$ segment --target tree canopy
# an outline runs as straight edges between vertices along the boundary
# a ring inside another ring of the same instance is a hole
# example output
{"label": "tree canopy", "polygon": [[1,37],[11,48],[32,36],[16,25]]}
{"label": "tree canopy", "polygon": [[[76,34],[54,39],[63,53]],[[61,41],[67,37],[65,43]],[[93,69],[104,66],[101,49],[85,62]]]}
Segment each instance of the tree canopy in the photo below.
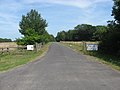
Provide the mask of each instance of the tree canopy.
{"label": "tree canopy", "polygon": [[100,45],[100,50],[101,50],[107,53],[118,54],[120,54],[120,0],[113,0],[114,2],[113,8],[112,11],[112,15],[114,18],[114,20],[108,22],[108,30],[104,37],[102,39]]}
{"label": "tree canopy", "polygon": [[10,39],[4,38],[0,38],[0,42],[12,42],[12,40]]}
{"label": "tree canopy", "polygon": [[47,26],[46,19],[45,21],[37,11],[32,9],[30,12],[28,12],[26,16],[24,15],[22,15],[22,19],[20,23],[19,22],[20,30],[19,28],[20,33],[24,35],[25,36],[29,36],[34,33],[34,34],[38,34],[41,35],[47,33],[45,29]]}
{"label": "tree canopy", "polygon": [[106,34],[107,30],[107,26],[94,26],[87,24],[81,24],[76,26],[75,26],[73,30],[63,31],[58,32],[56,37],[56,41],[100,41],[104,35],[105,32]]}
{"label": "tree canopy", "polygon": [[114,4],[112,10],[112,14],[110,15],[114,17],[114,20],[110,21],[108,21],[108,25],[107,26],[97,25],[99,26],[94,26],[86,24],[82,24],[78,25],[72,30],[65,31],[59,32],[58,33],[56,39],[58,41],[100,41],[99,48],[100,51],[104,53],[107,53],[116,55],[120,55],[120,0],[113,0]]}
{"label": "tree canopy", "polygon": [[50,41],[53,36],[51,37],[46,30],[47,25],[46,20],[42,18],[40,14],[39,15],[38,11],[32,9],[31,11],[26,14],[28,15],[22,15],[22,19],[19,24],[20,30],[19,28],[19,32],[25,37],[22,37],[22,39],[18,39],[16,40],[18,44],[26,45],[29,44],[33,44],[42,42],[46,42],[45,43]]}

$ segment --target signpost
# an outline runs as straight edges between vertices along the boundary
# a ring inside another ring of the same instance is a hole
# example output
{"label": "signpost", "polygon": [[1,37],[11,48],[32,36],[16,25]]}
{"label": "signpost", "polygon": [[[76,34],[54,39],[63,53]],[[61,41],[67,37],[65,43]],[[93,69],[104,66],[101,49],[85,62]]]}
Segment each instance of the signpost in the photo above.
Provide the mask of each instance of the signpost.
{"label": "signpost", "polygon": [[86,47],[87,51],[98,51],[98,44],[86,44]]}
{"label": "signpost", "polygon": [[27,50],[33,51],[34,49],[34,45],[27,45]]}

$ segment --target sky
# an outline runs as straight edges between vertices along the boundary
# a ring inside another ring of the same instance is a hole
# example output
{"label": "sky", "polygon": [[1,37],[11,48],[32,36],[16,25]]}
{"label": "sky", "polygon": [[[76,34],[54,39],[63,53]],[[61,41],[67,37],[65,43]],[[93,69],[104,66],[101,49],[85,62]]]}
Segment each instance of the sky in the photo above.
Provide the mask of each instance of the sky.
{"label": "sky", "polygon": [[111,15],[112,11],[113,1],[111,0],[0,0],[0,38],[9,38],[13,40],[17,39],[15,38],[19,38],[22,36],[19,32],[19,22],[21,21],[22,17],[22,15],[26,15],[32,9],[34,9],[38,11],[41,15],[47,22],[48,23],[48,27],[45,29],[47,30],[49,34],[53,34],[55,37],[57,34],[57,32],[64,30],[66,31],[70,29],[72,29],[79,24],[83,24],[100,25],[107,25],[107,21],[109,20],[113,20],[113,18]]}

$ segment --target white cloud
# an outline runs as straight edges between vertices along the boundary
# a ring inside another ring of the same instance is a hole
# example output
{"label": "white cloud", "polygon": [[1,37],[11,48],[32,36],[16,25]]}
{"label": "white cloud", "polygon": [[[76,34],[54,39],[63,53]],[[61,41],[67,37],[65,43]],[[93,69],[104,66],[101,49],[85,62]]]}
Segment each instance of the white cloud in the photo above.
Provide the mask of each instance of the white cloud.
{"label": "white cloud", "polygon": [[59,4],[72,6],[82,8],[87,8],[95,4],[100,3],[106,2],[107,3],[112,1],[110,0],[22,0],[22,2],[27,4],[38,3],[44,2],[45,3],[52,3]]}
{"label": "white cloud", "polygon": [[[54,4],[56,4],[68,6],[77,7],[78,10],[80,7],[80,11],[83,10],[81,13],[85,14],[83,15],[85,16],[81,16],[76,20],[71,19],[71,22],[76,24],[77,22],[78,24],[82,22],[83,23],[88,23],[95,24],[94,19],[97,19],[98,16],[98,14],[94,14],[93,16],[93,13],[96,12],[100,14],[99,15],[105,15],[101,13],[104,13],[104,9],[103,12],[99,12],[95,11],[96,6],[99,4],[112,3],[112,1],[110,0],[18,0],[20,1],[14,0],[0,0],[0,29],[1,32],[6,32],[4,31],[9,32],[7,31],[14,32],[18,32],[18,27],[19,29],[18,25],[21,18],[20,16],[25,13],[25,15],[27,11],[26,10],[37,7],[34,5],[39,4],[41,4],[37,6],[39,11],[39,9],[40,7],[45,8],[48,4],[48,6]],[[100,21],[102,21],[103,24],[105,20],[106,19]],[[54,16],[55,15],[51,16],[54,20]],[[65,14],[66,13],[63,13],[63,18]],[[45,3],[45,5],[40,5],[44,3]],[[75,13],[79,13],[80,12],[75,12]],[[82,21],[81,18],[84,18]],[[72,13],[75,11],[70,12]],[[55,13],[57,12],[55,11],[54,11]],[[49,14],[49,13],[50,12],[46,13]],[[19,12],[21,11],[22,13]],[[76,17],[78,17],[77,15]],[[56,21],[55,23],[57,23]],[[68,15],[69,17],[69,14]]]}

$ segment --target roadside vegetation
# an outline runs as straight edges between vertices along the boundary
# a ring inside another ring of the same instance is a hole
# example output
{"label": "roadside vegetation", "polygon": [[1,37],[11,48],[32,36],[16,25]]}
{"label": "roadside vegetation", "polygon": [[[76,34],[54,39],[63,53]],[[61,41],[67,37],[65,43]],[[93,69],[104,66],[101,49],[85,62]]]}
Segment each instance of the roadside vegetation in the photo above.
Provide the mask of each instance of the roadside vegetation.
{"label": "roadside vegetation", "polygon": [[[0,71],[8,70],[9,69],[23,64],[27,64],[26,63],[36,59],[36,57],[40,56],[45,52],[46,52],[48,47],[50,43],[49,42],[55,41],[55,40],[54,36],[50,34],[46,31],[46,26],[47,28],[48,24],[45,19],[44,20],[41,16],[41,14],[37,13],[39,12],[33,9],[30,9],[32,10],[25,15],[22,15],[22,20],[20,21],[19,26],[20,27],[19,31],[22,35],[22,37],[20,38],[18,38],[14,41],[16,42],[8,43],[0,43]],[[34,45],[36,49],[36,50],[31,51],[27,51],[26,49],[26,45]],[[0,38],[0,42],[4,42],[13,41],[9,39],[4,39]],[[12,52],[10,51],[9,53],[9,48],[15,46],[16,47]],[[15,49],[18,48],[20,48],[17,46],[23,47],[22,50]],[[40,45],[40,50],[38,50],[38,46],[36,45]],[[8,49],[4,52],[3,48]],[[41,47],[42,45],[42,49]]]}
{"label": "roadside vegetation", "polygon": [[46,30],[46,26],[47,28],[48,24],[45,19],[44,20],[41,16],[41,14],[37,13],[39,12],[33,9],[30,9],[32,10],[25,15],[22,15],[22,19],[19,24],[20,30],[19,28],[19,32],[23,35],[23,37],[16,39],[17,44],[20,45],[32,45],[36,43],[47,43],[55,40],[53,35],[50,35]]}
{"label": "roadside vegetation", "polygon": [[[111,16],[114,17],[114,20],[107,21],[108,23],[109,24],[105,26],[99,25],[95,26],[87,24],[80,24],[76,26],[75,26],[73,30],[63,31],[58,32],[56,37],[56,41],[71,41],[75,42],[82,41],[91,41],[95,42],[98,41],[99,43],[99,47],[98,51],[90,52],[85,52],[84,53],[84,54],[88,54],[99,58],[101,60],[108,64],[108,63],[112,65],[117,67],[120,71],[120,0],[113,0],[114,4],[112,8],[112,12]],[[83,47],[77,44],[72,44],[71,42],[69,46],[69,43],[67,43],[67,47],[68,46],[72,48],[78,50],[76,51],[80,51],[84,52],[80,49]]]}
{"label": "roadside vegetation", "polygon": [[0,54],[0,71],[4,71],[15,67],[21,65],[25,64],[29,62],[37,59],[37,57],[39,57],[43,55],[47,50],[50,44],[50,43],[44,45],[43,46],[38,52],[34,51],[29,51],[25,50],[19,51],[17,50],[10,53],[8,52],[9,53]]}
{"label": "roadside vegetation", "polygon": [[[76,52],[87,55],[88,59],[98,61],[104,64],[106,64],[110,66],[112,68],[120,71],[120,57],[116,55],[105,54],[104,52],[104,54],[96,51],[84,51],[83,48],[83,43],[81,42],[60,42],[61,44],[66,46],[74,50],[74,51],[78,51]],[[97,42],[85,42],[88,43],[99,43]],[[93,56],[94,57],[89,57],[89,56]]]}
{"label": "roadside vegetation", "polygon": [[4,38],[0,38],[0,43],[3,42],[12,42],[12,40],[10,39]]}
{"label": "roadside vegetation", "polygon": [[111,16],[115,17],[114,18],[114,20],[108,21],[108,25],[104,26],[99,25],[95,26],[87,24],[80,24],[76,26],[75,26],[73,30],[63,31],[58,32],[56,38],[57,41],[99,41],[99,51],[103,53],[104,55],[105,53],[108,54],[120,56],[120,0],[113,0],[114,2],[113,9],[112,7],[112,12]]}
{"label": "roadside vegetation", "polygon": [[[55,39],[54,36],[49,34],[46,29],[46,28],[48,25],[47,21],[41,17],[41,14],[37,13],[39,12],[33,9],[25,15],[22,15],[22,19],[19,24],[20,30],[19,28],[19,32],[24,36],[16,39],[17,44],[20,45],[35,45],[36,43],[40,43],[44,44],[49,42],[58,41],[74,41],[72,42],[81,41],[86,41],[99,42],[99,48],[98,52],[85,52],[83,53],[88,54],[99,58],[100,59],[104,60],[104,61],[113,65],[120,66],[120,0],[113,0],[114,4],[112,10],[112,14],[110,15],[114,17],[114,20],[108,21],[108,25],[104,26],[105,25],[98,25],[96,26],[88,24],[80,24],[75,26],[74,29],[65,31],[64,30],[57,33],[57,35]],[[3,55],[0,57],[1,63],[5,63],[4,62],[4,58],[10,59],[12,55],[15,59],[17,56],[21,56],[22,54],[20,55],[15,55],[13,56],[12,54],[10,55]],[[81,49],[83,46],[76,44],[70,45],[68,44],[70,47],[75,49],[79,51],[82,51],[82,49]],[[25,54],[28,59],[30,54],[30,58],[38,53],[30,52],[26,51],[25,53],[24,51],[23,58]],[[4,66],[9,67],[9,63],[11,63],[12,62],[8,62],[8,66],[7,65],[3,65],[2,67],[6,67]],[[7,41],[12,41],[8,39]],[[15,66],[17,65],[13,65],[13,67]],[[0,64],[0,65],[1,67],[2,64]],[[1,40],[3,40],[2,38]],[[19,57],[21,58],[23,57]],[[10,67],[12,67],[11,65]],[[25,60],[26,62],[26,59]]]}
{"label": "roadside vegetation", "polygon": [[0,48],[4,48],[11,47],[17,47],[18,45],[14,42],[1,42],[0,44]]}

